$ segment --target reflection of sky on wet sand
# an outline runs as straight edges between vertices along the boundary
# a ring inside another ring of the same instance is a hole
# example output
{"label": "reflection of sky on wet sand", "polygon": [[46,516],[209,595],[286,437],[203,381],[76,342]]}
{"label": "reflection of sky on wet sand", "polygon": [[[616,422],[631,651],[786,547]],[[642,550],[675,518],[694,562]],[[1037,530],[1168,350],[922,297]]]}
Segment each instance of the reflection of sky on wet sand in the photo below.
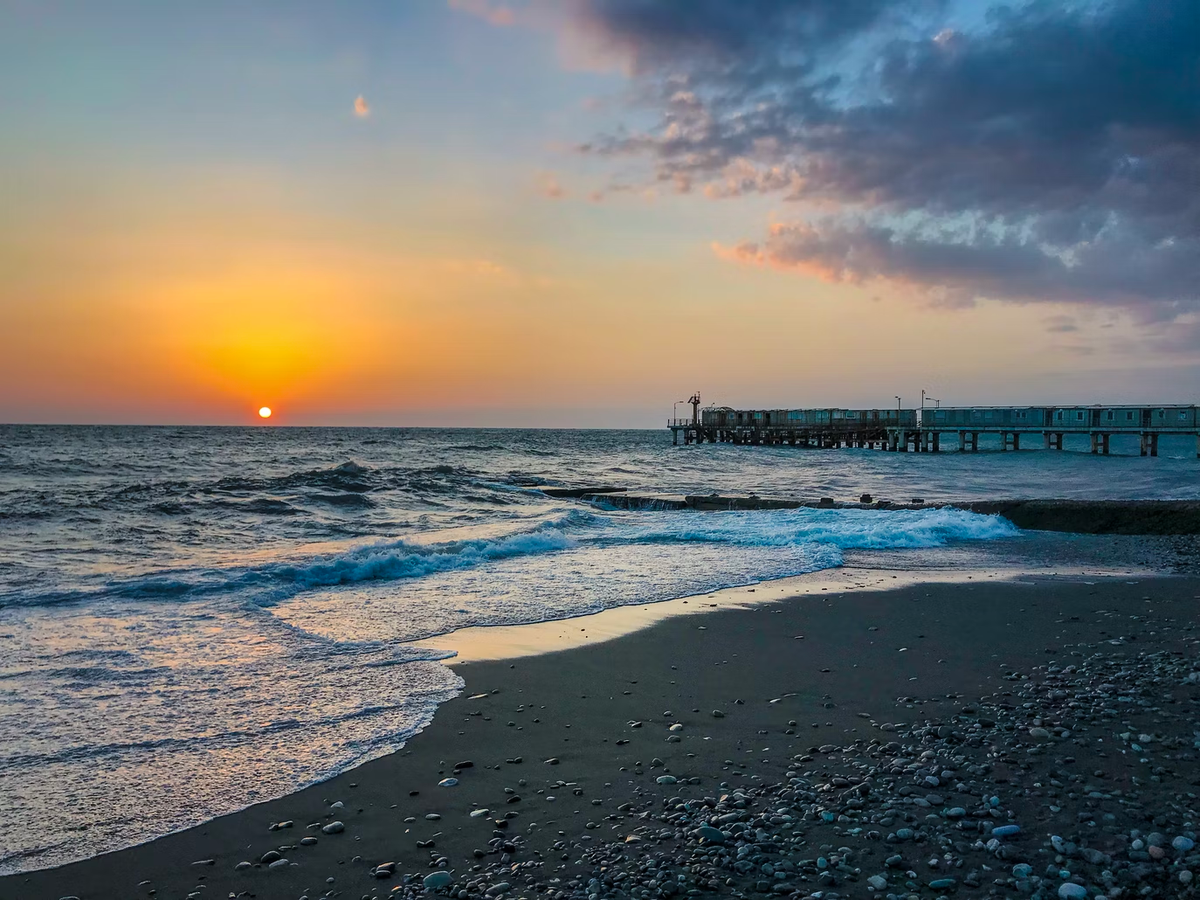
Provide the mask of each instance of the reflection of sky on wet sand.
{"label": "reflection of sky on wet sand", "polygon": [[[720,609],[745,608],[792,600],[803,602],[804,597],[829,592],[888,590],[920,583],[962,583],[1015,580],[1027,576],[1029,568],[1008,559],[985,567],[960,566],[949,568],[930,565],[914,570],[846,567],[729,588],[701,595],[656,603],[614,607],[589,616],[521,625],[470,627],[416,642],[416,646],[456,654],[445,663],[452,666],[489,660],[510,659],[561,651],[620,638],[669,618]],[[1127,576],[1135,570],[1087,566],[1064,578]],[[969,554],[970,562],[976,566],[988,563],[983,554]],[[953,556],[955,551],[938,551]]]}

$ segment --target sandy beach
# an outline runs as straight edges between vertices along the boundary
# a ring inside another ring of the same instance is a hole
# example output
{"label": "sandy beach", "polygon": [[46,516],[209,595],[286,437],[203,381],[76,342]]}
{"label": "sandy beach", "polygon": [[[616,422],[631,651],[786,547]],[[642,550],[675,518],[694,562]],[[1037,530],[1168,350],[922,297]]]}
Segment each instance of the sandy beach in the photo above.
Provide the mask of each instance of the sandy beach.
{"label": "sandy beach", "polygon": [[823,592],[769,603],[676,616],[610,641],[511,660],[462,662],[456,668],[467,685],[405,749],[305,790],[130,849],[54,869],[0,879],[2,900],[145,898],[376,898],[417,895],[549,897],[786,896],[848,897],[930,895],[1190,896],[1197,780],[1196,743],[1196,578],[1163,577],[1095,580],[1042,578],[1014,583],[916,584],[889,591]]}

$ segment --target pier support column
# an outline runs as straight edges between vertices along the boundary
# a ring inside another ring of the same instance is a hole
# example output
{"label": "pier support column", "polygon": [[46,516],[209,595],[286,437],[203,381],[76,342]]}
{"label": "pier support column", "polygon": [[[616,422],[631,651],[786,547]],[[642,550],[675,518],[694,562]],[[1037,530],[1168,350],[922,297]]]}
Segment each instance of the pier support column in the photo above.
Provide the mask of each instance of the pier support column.
{"label": "pier support column", "polygon": [[1099,435],[1093,431],[1090,435],[1091,453],[1096,455],[1099,451]]}
{"label": "pier support column", "polygon": [[959,431],[958,433],[959,443],[958,452],[965,452],[967,448],[967,439],[965,431]]}
{"label": "pier support column", "polygon": [[1150,436],[1150,457],[1158,457],[1158,441],[1159,435],[1153,432]]}
{"label": "pier support column", "polygon": [[1048,451],[1052,449],[1052,436],[1050,432],[1044,432],[1044,450]]}
{"label": "pier support column", "polygon": [[932,436],[932,449],[934,453],[940,452],[940,433],[934,432]]}
{"label": "pier support column", "polygon": [[971,448],[971,452],[976,453],[978,452],[978,440],[979,436],[977,432],[972,432]]}
{"label": "pier support column", "polygon": [[1009,437],[1008,432],[1001,432],[1002,444],[1001,450],[1006,452],[1009,448]]}
{"label": "pier support column", "polygon": [[1017,452],[1020,448],[1020,432],[1013,432],[1012,441],[1012,449]]}
{"label": "pier support column", "polygon": [[1140,456],[1144,457],[1148,455],[1148,439],[1149,435],[1143,432],[1140,436]]}
{"label": "pier support column", "polygon": [[1111,435],[1107,433],[1101,434],[1101,453],[1104,455],[1109,455],[1110,451],[1110,439]]}

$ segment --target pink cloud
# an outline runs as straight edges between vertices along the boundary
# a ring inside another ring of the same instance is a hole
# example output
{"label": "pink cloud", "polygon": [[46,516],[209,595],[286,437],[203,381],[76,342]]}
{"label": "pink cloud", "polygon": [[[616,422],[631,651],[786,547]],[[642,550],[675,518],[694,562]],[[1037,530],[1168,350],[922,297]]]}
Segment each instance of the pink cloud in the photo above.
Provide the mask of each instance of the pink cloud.
{"label": "pink cloud", "polygon": [[537,184],[539,192],[544,196],[553,199],[561,199],[567,196],[567,191],[558,180],[556,175],[552,172],[543,172],[538,174]]}

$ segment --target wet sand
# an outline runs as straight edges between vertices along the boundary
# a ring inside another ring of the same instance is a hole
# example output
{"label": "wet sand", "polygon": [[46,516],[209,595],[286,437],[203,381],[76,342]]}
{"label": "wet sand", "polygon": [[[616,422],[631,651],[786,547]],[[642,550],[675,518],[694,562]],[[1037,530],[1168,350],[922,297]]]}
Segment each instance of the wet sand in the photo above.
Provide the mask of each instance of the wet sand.
{"label": "wet sand", "polygon": [[[742,607],[730,603],[559,652],[487,661],[486,639],[475,635],[472,659],[456,666],[467,685],[405,749],[313,787],[141,846],[54,869],[0,879],[1,900],[226,897],[290,898],[406,896],[424,891],[420,879],[441,868],[450,871],[455,894],[576,897],[710,895],[858,896],[1013,893],[1011,866],[1027,860],[1040,878],[1057,855],[1083,884],[1100,885],[1103,871],[1117,870],[1111,896],[1191,892],[1185,851],[1130,848],[1130,829],[1159,830],[1170,840],[1193,828],[1194,785],[1200,777],[1192,742],[1200,685],[1182,683],[1196,660],[1199,579],[1130,577],[1113,579],[1043,578],[1015,583],[915,583],[893,590],[816,590],[794,598]],[[944,755],[959,768],[941,788],[922,787],[924,761]],[[988,838],[993,825],[1019,822],[1025,841]],[[1026,882],[1026,893],[1055,897],[1060,878],[1048,886]],[[726,828],[721,837],[697,837],[706,820]],[[763,810],[748,833],[727,824]],[[1052,833],[1072,843],[1065,855],[1046,843]],[[1109,861],[1077,862],[1071,861],[1091,847]],[[1047,679],[1064,688],[1026,694]],[[273,851],[287,862],[273,866],[259,861]],[[750,601],[769,586],[738,590]],[[1132,751],[1142,729],[1153,741]],[[586,618],[552,626],[588,628]],[[954,884],[930,888],[949,872]]]}

